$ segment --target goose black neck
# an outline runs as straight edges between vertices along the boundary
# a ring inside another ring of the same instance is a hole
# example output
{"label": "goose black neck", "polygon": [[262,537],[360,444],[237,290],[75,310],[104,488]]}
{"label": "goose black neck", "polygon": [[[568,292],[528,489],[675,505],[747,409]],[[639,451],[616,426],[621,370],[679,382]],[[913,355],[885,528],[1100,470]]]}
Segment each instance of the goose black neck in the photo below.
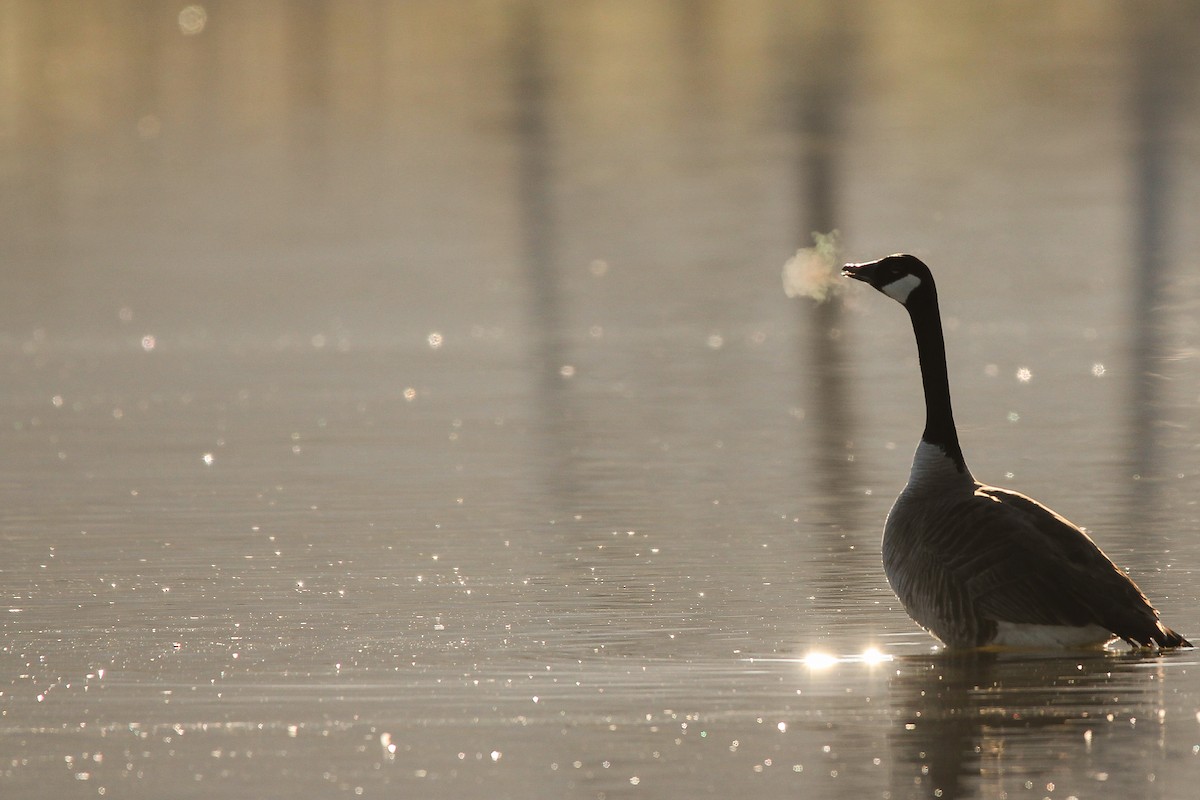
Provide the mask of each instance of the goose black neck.
{"label": "goose black neck", "polygon": [[968,473],[959,443],[952,412],[944,339],[936,293],[932,284],[913,293],[907,305],[916,339],[926,407],[926,425],[922,437],[923,441],[937,446],[952,460],[960,473]]}

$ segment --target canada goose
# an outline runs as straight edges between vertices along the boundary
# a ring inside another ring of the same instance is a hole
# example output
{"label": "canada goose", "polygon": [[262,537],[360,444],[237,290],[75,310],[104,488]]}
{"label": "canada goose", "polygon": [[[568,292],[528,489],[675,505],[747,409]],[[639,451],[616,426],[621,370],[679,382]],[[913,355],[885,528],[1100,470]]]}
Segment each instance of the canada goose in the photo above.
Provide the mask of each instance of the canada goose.
{"label": "canada goose", "polygon": [[1191,647],[1188,641],[1159,621],[1158,613],[1134,582],[1124,574],[1079,527],[1025,495],[977,482],[965,464],[953,419],[943,335],[934,280],[928,267],[913,255],[895,254],[874,262],[844,265],[842,275],[865,282],[903,305],[909,312],[916,340],[926,405],[926,425],[914,457],[909,480],[887,516],[881,551],[886,577],[911,618],[950,648],[1008,647],[1059,648],[1103,645],[1116,636],[1136,647]]}

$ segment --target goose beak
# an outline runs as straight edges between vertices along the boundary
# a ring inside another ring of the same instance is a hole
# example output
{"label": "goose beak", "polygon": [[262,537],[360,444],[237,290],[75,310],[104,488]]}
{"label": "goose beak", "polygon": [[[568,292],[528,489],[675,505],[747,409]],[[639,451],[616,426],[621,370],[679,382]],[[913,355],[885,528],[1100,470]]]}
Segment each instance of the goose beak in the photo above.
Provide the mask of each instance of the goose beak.
{"label": "goose beak", "polygon": [[867,262],[865,263],[848,263],[843,266],[841,274],[846,277],[865,282],[870,283],[873,271],[878,262]]}

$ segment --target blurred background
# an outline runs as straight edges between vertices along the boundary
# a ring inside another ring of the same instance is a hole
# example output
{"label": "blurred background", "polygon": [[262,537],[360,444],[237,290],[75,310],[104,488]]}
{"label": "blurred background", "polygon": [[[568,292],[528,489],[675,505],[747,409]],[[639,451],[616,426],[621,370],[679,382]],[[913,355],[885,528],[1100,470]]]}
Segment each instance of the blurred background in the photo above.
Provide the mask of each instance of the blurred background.
{"label": "blurred background", "polygon": [[[745,306],[740,320],[800,311],[759,286],[813,231],[837,227],[854,257],[911,249],[931,259],[962,303],[978,303],[1019,281],[1032,304],[1087,299],[1099,286],[1119,288],[1126,301],[1137,291],[1136,266],[1147,260],[1177,269],[1196,243],[1189,210],[1196,196],[1195,3],[952,3],[494,2],[317,3],[7,2],[2,3],[4,331],[13,338],[40,328],[50,337],[114,335],[122,330],[121,308],[168,341],[192,336],[224,340],[252,334],[396,339],[442,326],[450,338],[468,337],[473,326],[504,329],[505,347],[524,348],[549,325],[586,334],[588,313],[700,317],[696,304]],[[652,290],[656,309],[629,308],[628,299]]]}
{"label": "blurred background", "polygon": [[[744,791],[734,748],[665,762],[654,747],[668,700],[735,727],[784,720],[810,765],[830,752],[820,709],[838,709],[846,761],[884,768],[825,786],[831,770],[793,770],[771,787],[824,786],[828,796],[879,796],[929,774],[926,742],[942,747],[945,798],[982,773],[978,729],[955,722],[909,749],[902,724],[938,664],[897,671],[894,685],[860,672],[838,680],[869,695],[894,691],[895,714],[855,703],[809,674],[770,673],[771,690],[739,658],[877,649],[922,658],[932,642],[898,608],[879,568],[878,535],[924,421],[914,345],[903,311],[863,287],[832,284],[826,302],[784,295],[782,265],[817,232],[838,231],[846,261],[912,251],[937,274],[963,451],[979,479],[1027,491],[1086,527],[1161,606],[1166,621],[1196,641],[1200,326],[1200,3],[785,1],[780,0],[283,2],[0,0],[0,590],[11,607],[0,621],[5,779],[14,793],[124,785],[133,793],[197,775],[268,794],[323,780],[343,793],[442,775],[445,796],[520,794],[530,777],[593,796],[669,775],[697,793]],[[1158,757],[1177,787],[1193,783],[1197,683],[1185,678],[1170,700],[1116,714],[1182,716],[1190,728],[1114,733],[1115,777]],[[1008,742],[1006,767],[1087,788],[1100,767],[1054,729]],[[79,779],[78,759],[132,724],[166,733]],[[512,675],[554,666],[579,678],[548,710],[512,688]],[[265,759],[244,771],[214,766],[231,745],[214,720],[258,730]],[[633,776],[588,761],[607,746],[605,713],[619,722]],[[1074,722],[1108,713],[1103,686],[1062,713]],[[379,736],[407,730],[414,750],[400,771]],[[941,712],[998,707],[974,696],[969,675]],[[177,724],[204,743],[181,761],[169,740]],[[1051,681],[1044,666],[1006,676],[1017,688]],[[486,741],[462,758],[463,739],[524,742],[522,757]],[[1132,666],[1118,690],[1136,706],[1144,687]],[[1130,771],[1128,790],[1146,792],[1145,772]],[[1007,699],[1043,708],[1041,690]]]}

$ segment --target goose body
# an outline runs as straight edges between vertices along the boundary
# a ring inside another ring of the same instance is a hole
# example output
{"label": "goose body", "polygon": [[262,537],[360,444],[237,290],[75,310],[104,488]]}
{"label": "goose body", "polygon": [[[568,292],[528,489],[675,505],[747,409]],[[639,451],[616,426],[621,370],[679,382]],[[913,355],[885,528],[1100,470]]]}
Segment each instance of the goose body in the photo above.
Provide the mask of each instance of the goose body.
{"label": "goose body", "polygon": [[1057,648],[1100,646],[1117,636],[1140,648],[1191,646],[1188,641],[1160,622],[1158,613],[1134,582],[1116,566],[1080,528],[1026,495],[977,482],[967,467],[959,445],[951,408],[943,337],[934,281],[928,267],[911,255],[893,255],[875,262],[846,265],[842,274],[868,283],[907,307],[916,337],[926,402],[926,427],[915,454],[909,480],[888,514],[881,550],[886,577],[911,618],[950,648],[1006,647]]}

